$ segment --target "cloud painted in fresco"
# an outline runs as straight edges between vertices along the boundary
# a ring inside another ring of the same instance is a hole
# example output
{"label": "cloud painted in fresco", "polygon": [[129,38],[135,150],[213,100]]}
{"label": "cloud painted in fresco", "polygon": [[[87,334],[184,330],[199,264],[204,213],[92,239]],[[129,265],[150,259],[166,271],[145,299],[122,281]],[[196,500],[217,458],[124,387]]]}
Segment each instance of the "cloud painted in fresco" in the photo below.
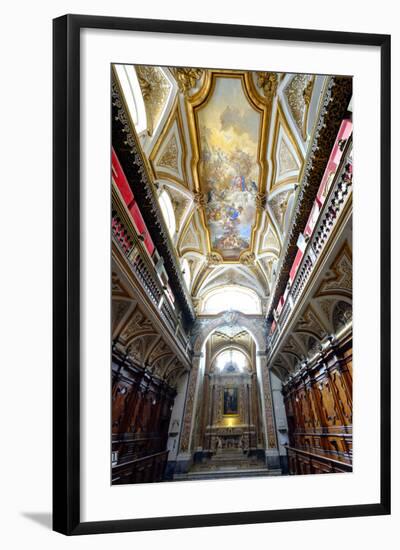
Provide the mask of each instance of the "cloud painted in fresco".
{"label": "cloud painted in fresco", "polygon": [[231,129],[240,136],[246,132],[252,140],[256,142],[257,140],[257,134],[258,130],[257,126],[253,124],[253,118],[249,117],[247,113],[240,111],[237,107],[228,105],[225,109],[220,116],[221,131],[226,131]]}
{"label": "cloud painted in fresco", "polygon": [[207,139],[209,147],[219,148],[227,153],[237,148],[249,154],[255,159],[257,152],[260,118],[258,113],[251,107],[246,98],[240,78],[233,78],[217,77],[211,99],[199,113],[199,119],[202,137]]}

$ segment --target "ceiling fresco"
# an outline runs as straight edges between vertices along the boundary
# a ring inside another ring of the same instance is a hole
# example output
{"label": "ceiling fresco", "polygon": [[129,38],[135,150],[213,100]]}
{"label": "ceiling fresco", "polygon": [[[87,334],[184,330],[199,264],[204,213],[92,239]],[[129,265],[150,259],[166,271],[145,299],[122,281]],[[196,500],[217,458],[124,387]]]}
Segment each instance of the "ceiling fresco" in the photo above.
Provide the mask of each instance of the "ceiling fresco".
{"label": "ceiling fresco", "polygon": [[206,195],[206,217],[212,248],[220,253],[224,259],[238,259],[241,253],[250,247],[251,233],[255,220],[256,207],[255,198],[258,190],[259,168],[257,162],[257,154],[261,121],[260,114],[250,106],[245,95],[241,78],[218,77],[206,105],[197,112],[200,152],[199,175],[201,188]]}
{"label": "ceiling fresco", "polygon": [[291,221],[300,189],[301,176],[328,81],[327,77],[295,74],[222,69],[195,69],[188,67],[136,67],[136,74],[130,65],[126,70],[130,80],[123,93],[128,97],[134,92],[134,100],[129,103],[138,107],[138,113],[132,113],[131,120],[138,120],[141,111],[148,127],[136,124],[138,135],[151,172],[156,193],[167,192],[175,213],[177,232],[170,237],[177,256],[190,272],[188,285],[197,314],[201,315],[206,298],[216,288],[234,285],[252,290],[258,295],[263,312],[268,306],[269,297],[273,292],[280,261],[290,230]]}

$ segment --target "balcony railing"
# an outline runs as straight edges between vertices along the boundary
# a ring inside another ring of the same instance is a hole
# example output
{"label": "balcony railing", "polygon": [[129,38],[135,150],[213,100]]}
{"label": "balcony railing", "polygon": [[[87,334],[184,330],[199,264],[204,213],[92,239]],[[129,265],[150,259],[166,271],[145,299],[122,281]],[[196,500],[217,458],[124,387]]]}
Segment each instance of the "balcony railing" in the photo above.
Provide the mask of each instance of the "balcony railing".
{"label": "balcony railing", "polygon": [[313,271],[316,263],[328,240],[331,233],[342,213],[346,204],[351,196],[352,180],[352,163],[350,154],[351,148],[350,146],[344,156],[344,160],[325,201],[322,207],[316,224],[312,234],[307,243],[302,259],[288,293],[284,304],[276,323],[276,329],[268,338],[269,355],[272,355],[280,334],[284,327],[287,323],[295,306],[301,295],[303,290]]}
{"label": "balcony railing", "polygon": [[137,233],[129,214],[126,209],[123,203],[118,196],[117,191],[113,188],[112,215],[112,239],[128,262],[132,272],[134,274],[147,295],[153,304],[158,310],[165,323],[176,336],[182,347],[187,354],[190,347],[190,341],[180,323],[180,313],[172,302],[168,290],[160,279],[153,261]]}

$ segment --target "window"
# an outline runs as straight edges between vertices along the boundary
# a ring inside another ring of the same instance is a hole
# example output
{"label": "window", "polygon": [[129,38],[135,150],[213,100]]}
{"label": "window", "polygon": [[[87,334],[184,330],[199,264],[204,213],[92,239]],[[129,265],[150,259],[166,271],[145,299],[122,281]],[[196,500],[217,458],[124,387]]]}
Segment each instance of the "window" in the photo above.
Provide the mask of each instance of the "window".
{"label": "window", "polygon": [[217,356],[216,361],[216,366],[218,371],[232,372],[243,371],[247,365],[247,359],[244,353],[238,350],[233,348],[227,349]]}
{"label": "window", "polygon": [[134,123],[137,133],[139,134],[147,130],[147,120],[145,106],[140,86],[135,69],[132,65],[126,65],[116,64],[114,67],[117,73],[132,120]]}
{"label": "window", "polygon": [[182,274],[184,280],[188,289],[189,290],[190,290],[190,286],[191,278],[190,268],[188,260],[184,257],[181,262]]}
{"label": "window", "polygon": [[225,286],[211,291],[206,297],[203,303],[202,313],[211,314],[216,314],[224,311],[233,310],[239,311],[245,314],[261,314],[261,310],[260,299],[254,291],[243,287],[233,285],[231,286]]}
{"label": "window", "polygon": [[159,197],[159,202],[161,210],[169,232],[170,236],[173,237],[175,233],[176,229],[176,221],[174,211],[170,197],[167,191],[164,189],[161,193]]}

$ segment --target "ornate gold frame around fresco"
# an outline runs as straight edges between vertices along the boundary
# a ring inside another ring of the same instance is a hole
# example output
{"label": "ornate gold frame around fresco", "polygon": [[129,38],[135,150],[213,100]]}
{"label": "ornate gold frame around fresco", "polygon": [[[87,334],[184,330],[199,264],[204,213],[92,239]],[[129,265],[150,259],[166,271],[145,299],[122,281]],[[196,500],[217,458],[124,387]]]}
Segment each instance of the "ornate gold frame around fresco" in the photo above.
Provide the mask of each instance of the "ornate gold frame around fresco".
{"label": "ornate gold frame around fresco", "polygon": [[[186,98],[185,104],[189,129],[189,133],[192,151],[192,158],[191,162],[195,191],[200,194],[205,194],[201,186],[198,169],[200,160],[199,144],[200,140],[197,121],[198,112],[208,104],[212,97],[217,78],[220,77],[240,79],[245,96],[251,107],[261,115],[257,156],[257,163],[259,167],[258,197],[255,221],[252,228],[251,241],[250,246],[240,254],[238,258],[229,260],[223,259],[224,263],[237,263],[242,255],[253,248],[255,236],[262,216],[262,211],[260,197],[265,195],[265,185],[267,170],[266,154],[267,140],[271,118],[270,101],[258,94],[249,71],[215,70],[211,69],[206,71],[203,85],[199,91],[192,96]],[[210,235],[205,212],[205,205],[200,202],[200,219],[206,234],[209,253],[220,255],[218,251],[212,247]]]}

